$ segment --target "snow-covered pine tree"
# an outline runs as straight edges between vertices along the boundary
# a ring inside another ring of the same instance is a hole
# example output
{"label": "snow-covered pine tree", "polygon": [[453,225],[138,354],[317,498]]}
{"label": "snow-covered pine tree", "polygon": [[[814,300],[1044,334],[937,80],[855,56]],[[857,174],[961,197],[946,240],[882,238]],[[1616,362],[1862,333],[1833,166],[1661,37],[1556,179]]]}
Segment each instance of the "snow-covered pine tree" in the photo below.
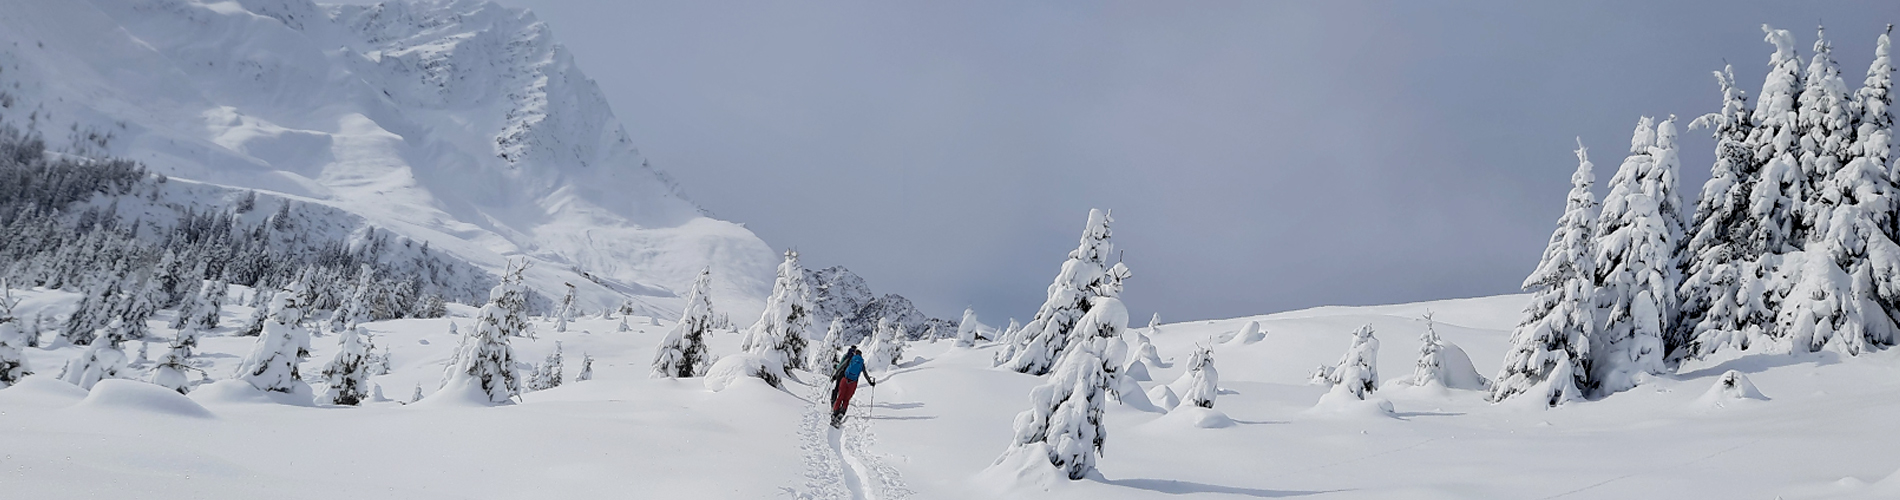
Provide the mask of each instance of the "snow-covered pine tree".
{"label": "snow-covered pine tree", "polygon": [[571,283],[562,283],[566,286],[566,291],[557,308],[555,321],[556,321],[555,332],[566,332],[567,323],[571,321],[577,313],[576,294],[576,287]]}
{"label": "snow-covered pine tree", "polygon": [[894,366],[900,361],[905,347],[905,331],[903,325],[892,321],[888,318],[880,318],[871,340],[870,346],[866,349],[865,364],[866,370],[886,370]]}
{"label": "snow-covered pine tree", "polygon": [[352,327],[338,334],[339,350],[335,357],[326,365],[321,374],[326,388],[320,400],[331,404],[352,406],[359,405],[368,395],[370,372],[370,348],[366,342],[367,332],[360,327]]}
{"label": "snow-covered pine tree", "polygon": [[710,295],[710,268],[703,269],[687,295],[686,305],[681,318],[659,344],[653,364],[652,376],[656,378],[688,378],[703,375],[710,362],[705,337],[712,329],[714,320]]}
{"label": "snow-covered pine tree", "polygon": [[1741,273],[1760,254],[1748,241],[1748,235],[1754,234],[1754,220],[1750,215],[1748,201],[1758,177],[1759,164],[1754,157],[1755,146],[1749,141],[1754,128],[1745,93],[1737,86],[1731,65],[1714,74],[1723,95],[1721,111],[1701,116],[1690,127],[1710,129],[1717,143],[1710,179],[1704,184],[1695,214],[1693,228],[1682,254],[1684,279],[1678,288],[1678,317],[1672,337],[1686,343],[1671,358],[1706,356],[1735,337],[1741,330],[1744,293]]}
{"label": "snow-covered pine tree", "polygon": [[959,323],[955,345],[958,347],[973,347],[976,341],[978,324],[976,314],[972,308],[967,308]]}
{"label": "snow-covered pine tree", "polygon": [[1110,388],[1117,387],[1120,361],[1114,353],[1127,322],[1127,311],[1118,299],[1110,296],[1097,296],[1090,299],[1088,311],[1073,322],[1071,333],[1073,340],[1053,366],[1048,381],[1030,391],[1031,407],[1015,418],[1013,442],[997,463],[1001,463],[1020,453],[1039,454],[1071,480],[1082,479],[1092,472],[1106,437],[1103,416]]}
{"label": "snow-covered pine tree", "polygon": [[90,285],[72,313],[68,317],[60,334],[60,339],[69,344],[82,346],[92,344],[95,332],[109,324],[120,295],[117,279],[97,280]]}
{"label": "snow-covered pine tree", "polygon": [[161,283],[158,279],[148,279],[140,283],[128,282],[127,290],[139,290],[127,295],[118,307],[118,319],[122,319],[130,330],[131,339],[143,339],[150,335],[148,321],[159,309],[159,304],[166,296]]}
{"label": "snow-covered pine tree", "polygon": [[[1355,330],[1347,351],[1334,366],[1320,366],[1312,377],[1314,383],[1325,383],[1344,388],[1359,399],[1364,400],[1368,394],[1377,390],[1378,378],[1376,363],[1378,344],[1372,325],[1368,324]],[[1185,395],[1183,401],[1187,401]]]}
{"label": "snow-covered pine tree", "polygon": [[823,370],[822,374],[828,376],[836,363],[837,359],[844,347],[843,335],[845,330],[845,324],[842,318],[833,318],[821,343],[809,350],[806,366],[815,371]]}
{"label": "snow-covered pine tree", "polygon": [[[1592,377],[1603,395],[1635,387],[1639,374],[1662,374],[1665,369],[1664,333],[1675,294],[1674,234],[1661,209],[1660,199],[1676,197],[1672,190],[1675,174],[1661,170],[1653,153],[1661,149],[1649,117],[1642,117],[1631,139],[1631,152],[1611,180],[1609,193],[1605,196],[1597,230],[1596,279],[1598,307],[1607,314],[1592,346]],[[1671,143],[1667,148],[1673,155],[1673,116],[1663,124]]]}
{"label": "snow-covered pine tree", "polygon": [[[1892,79],[1895,70],[1891,58],[1891,35],[1892,24],[1877,40],[1874,60],[1870,65],[1862,87],[1854,93],[1855,107],[1860,110],[1860,118],[1855,135],[1855,142],[1849,153],[1856,158],[1865,158],[1876,165],[1884,165],[1890,178],[1900,179],[1900,171],[1895,171],[1900,165],[1891,161],[1891,151],[1893,139],[1893,120],[1890,110],[1893,104]],[[1889,225],[1885,229],[1890,239],[1900,240],[1900,215],[1888,216]]]}
{"label": "snow-covered pine tree", "polygon": [[563,381],[563,368],[562,345],[560,341],[556,341],[556,348],[536,369],[528,383],[530,391],[544,390],[558,387]]}
{"label": "snow-covered pine tree", "polygon": [[34,348],[41,346],[41,338],[47,321],[43,312],[36,312],[31,321],[24,323],[25,347]]}
{"label": "snow-covered pine tree", "polygon": [[219,326],[219,318],[229,285],[225,280],[217,279],[205,284],[198,297],[199,305],[193,310],[198,314],[192,320],[192,325],[202,329],[208,330]]}
{"label": "snow-covered pine tree", "polygon": [[[1798,97],[1796,119],[1799,146],[1797,159],[1805,177],[1804,182],[1812,190],[1818,190],[1824,182],[1846,163],[1847,150],[1852,146],[1856,116],[1851,95],[1838,66],[1831,56],[1831,44],[1825,37],[1824,29],[1818,29],[1802,90]],[[1819,226],[1824,224],[1830,207],[1822,206],[1828,202],[1811,195],[1805,198],[1800,216],[1804,227],[1819,232]]]}
{"label": "snow-covered pine tree", "polygon": [[[812,292],[805,280],[805,271],[799,263],[797,252],[789,250],[784,253],[785,258],[778,268],[772,292],[767,300],[761,318],[750,328],[742,341],[742,351],[773,359],[785,370],[805,368],[807,340],[811,326]],[[773,376],[783,379],[787,374],[780,373]]]}
{"label": "snow-covered pine tree", "polygon": [[1023,334],[1020,322],[1012,317],[1009,321],[1008,325],[998,336],[997,342],[1001,344],[1002,348],[998,349],[994,359],[993,366],[1000,366],[1011,361],[1013,352],[1024,343]]}
{"label": "snow-covered pine tree", "polygon": [[174,339],[168,346],[167,351],[161,355],[151,373],[150,382],[156,385],[167,388],[182,394],[188,394],[190,390],[190,379],[189,372],[197,369],[189,366],[189,360],[192,354],[191,347],[181,343],[180,339]]}
{"label": "snow-covered pine tree", "polygon": [[[1900,189],[1885,162],[1891,125],[1879,77],[1892,73],[1886,59],[1887,35],[1883,34],[1870,70],[1869,85],[1849,100],[1832,61],[1828,61],[1826,40],[1817,41],[1815,63],[1810,66],[1809,85],[1803,94],[1803,161],[1824,170],[1840,160],[1847,163],[1819,181],[1809,207],[1814,223],[1804,252],[1788,255],[1791,288],[1776,318],[1776,332],[1785,337],[1788,348],[1797,353],[1829,348],[1851,356],[1869,351],[1875,345],[1892,345],[1900,333],[1893,319],[1900,303],[1900,249],[1891,236]],[[1856,137],[1846,122],[1857,122],[1868,137]]]}
{"label": "snow-covered pine tree", "polygon": [[1023,343],[1010,345],[1006,354],[1010,360],[1006,365],[1013,370],[1034,375],[1047,374],[1069,343],[1070,333],[1079,318],[1087,313],[1094,297],[1117,297],[1121,290],[1123,280],[1129,276],[1128,269],[1119,262],[1109,263],[1113,253],[1109,224],[1113,221],[1108,212],[1092,208],[1077,249],[1068,254],[1068,259],[1047,291],[1047,299],[1032,320],[1022,328]]}
{"label": "snow-covered pine tree", "polygon": [[1186,383],[1179,405],[1196,406],[1213,409],[1218,392],[1218,372],[1215,367],[1211,347],[1197,345],[1195,350],[1190,356],[1184,376]]}
{"label": "snow-covered pine tree", "polygon": [[591,380],[593,377],[592,363],[593,359],[590,355],[584,352],[581,368],[574,380],[576,382]]}
{"label": "snow-covered pine tree", "polygon": [[348,294],[331,316],[328,326],[330,333],[340,333],[354,329],[359,322],[368,319],[372,295],[375,291],[375,271],[369,264],[361,264],[358,270],[355,281]]}
{"label": "snow-covered pine tree", "polygon": [[0,283],[0,389],[10,387],[24,377],[32,373],[28,367],[22,349],[27,343],[21,323],[14,310],[19,301],[12,296],[12,290],[8,283]]}
{"label": "snow-covered pine tree", "polygon": [[95,337],[85,350],[66,364],[59,377],[61,380],[89,390],[100,380],[123,377],[128,374],[127,357],[122,348],[124,342],[130,340],[131,330],[123,321],[115,319],[104,328],[95,333]]}
{"label": "snow-covered pine tree", "polygon": [[192,281],[196,286],[187,286],[178,303],[175,315],[168,325],[172,330],[179,330],[184,328],[192,321],[202,315],[198,311],[203,305],[202,289],[203,285],[202,279]]}
{"label": "snow-covered pine tree", "polygon": [[1421,346],[1415,369],[1409,381],[1410,386],[1424,386],[1434,382],[1442,382],[1443,376],[1443,364],[1442,357],[1443,345],[1442,340],[1435,330],[1435,324],[1432,312],[1428,310],[1422,317],[1425,327],[1420,336]]}
{"label": "snow-covered pine tree", "polygon": [[529,264],[524,261],[510,266],[500,283],[491,290],[489,303],[480,310],[477,323],[469,333],[457,364],[445,387],[455,387],[459,384],[477,385],[491,403],[504,403],[520,393],[520,382],[514,367],[515,357],[509,338],[519,334],[517,329],[525,329],[529,326],[524,316],[519,314],[514,307],[524,307],[523,275]]}
{"label": "snow-covered pine tree", "polygon": [[236,378],[243,379],[259,390],[272,392],[299,393],[308,389],[302,380],[298,365],[306,355],[309,335],[302,325],[305,306],[298,301],[305,296],[305,286],[302,281],[294,281],[274,296],[270,305],[268,319],[264,322],[261,334],[250,352],[239,365]]}
{"label": "snow-covered pine tree", "polygon": [[260,336],[263,331],[265,324],[269,322],[269,302],[274,295],[260,288],[253,291],[250,305],[252,312],[245,324],[236,332],[238,336]]}
{"label": "snow-covered pine tree", "polygon": [[1512,333],[1511,344],[1489,399],[1496,403],[1547,383],[1547,391],[1533,395],[1551,406],[1584,398],[1584,391],[1595,385],[1590,378],[1591,338],[1595,335],[1594,298],[1596,202],[1591,190],[1595,179],[1585,150],[1580,143],[1576,154],[1580,163],[1572,178],[1573,188],[1567,197],[1566,207],[1536,269],[1524,280],[1523,289],[1533,294],[1532,302],[1525,309],[1524,318]]}
{"label": "snow-covered pine tree", "polygon": [[[1787,30],[1776,30],[1764,24],[1765,40],[1776,46],[1760,98],[1750,120],[1755,124],[1748,143],[1755,147],[1755,161],[1761,164],[1760,175],[1749,196],[1749,216],[1755,221],[1754,232],[1745,239],[1756,255],[1769,254],[1777,255],[1798,249],[1803,233],[1799,213],[1806,204],[1806,195],[1810,190],[1800,164],[1800,133],[1797,104],[1804,86],[1800,59],[1795,51],[1793,37]],[[1765,279],[1773,274],[1772,265],[1757,272],[1759,279]],[[1743,326],[1765,327],[1765,318]],[[1779,304],[1769,303],[1771,312]]]}

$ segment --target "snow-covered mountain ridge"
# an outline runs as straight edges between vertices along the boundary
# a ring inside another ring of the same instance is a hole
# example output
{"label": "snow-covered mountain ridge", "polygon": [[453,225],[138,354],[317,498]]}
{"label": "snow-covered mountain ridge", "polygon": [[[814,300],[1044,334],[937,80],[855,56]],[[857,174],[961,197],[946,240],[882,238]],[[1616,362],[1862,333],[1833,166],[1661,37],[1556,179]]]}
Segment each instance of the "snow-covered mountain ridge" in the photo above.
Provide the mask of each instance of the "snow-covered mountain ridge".
{"label": "snow-covered mountain ridge", "polygon": [[543,24],[526,11],[473,1],[324,5],[304,0],[199,1],[195,0],[25,0],[0,4],[0,85],[7,93],[0,120],[44,131],[71,132],[70,142],[143,163],[156,172],[195,181],[274,192],[347,210],[374,226],[416,240],[493,272],[512,259],[531,259],[530,285],[554,297],[564,282],[578,285],[584,309],[598,310],[629,298],[656,310],[671,310],[701,267],[713,268],[715,305],[739,319],[757,315],[777,255],[741,225],[706,217],[665,174],[646,165],[597,88]]}

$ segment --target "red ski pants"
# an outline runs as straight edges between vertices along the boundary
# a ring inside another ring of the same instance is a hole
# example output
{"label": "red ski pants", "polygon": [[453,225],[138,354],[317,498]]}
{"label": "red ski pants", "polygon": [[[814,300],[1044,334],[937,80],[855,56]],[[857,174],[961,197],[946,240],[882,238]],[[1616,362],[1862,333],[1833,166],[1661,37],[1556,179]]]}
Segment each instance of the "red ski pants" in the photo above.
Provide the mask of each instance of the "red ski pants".
{"label": "red ski pants", "polygon": [[848,406],[857,386],[857,380],[840,378],[837,386],[834,391],[834,395],[832,403],[832,409],[834,414],[843,412]]}

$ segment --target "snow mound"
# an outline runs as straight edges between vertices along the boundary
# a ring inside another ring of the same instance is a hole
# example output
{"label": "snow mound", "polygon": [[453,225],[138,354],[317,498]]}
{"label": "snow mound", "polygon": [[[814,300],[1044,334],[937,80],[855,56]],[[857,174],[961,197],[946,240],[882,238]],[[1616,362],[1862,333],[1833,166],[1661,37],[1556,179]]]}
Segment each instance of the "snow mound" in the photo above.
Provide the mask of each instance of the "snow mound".
{"label": "snow mound", "polygon": [[979,482],[1010,498],[1033,497],[1042,492],[1047,492],[1054,486],[1070,482],[1065,475],[1049,462],[1050,447],[1047,443],[1037,442],[1009,450],[989,467],[980,472],[977,477]]}
{"label": "snow mound", "polygon": [[459,376],[452,379],[440,389],[420,400],[407,406],[418,408],[483,408],[511,404],[511,402],[497,404],[492,402],[488,394],[481,386],[478,379],[466,376]]}
{"label": "snow mound", "polygon": [[25,377],[10,387],[0,390],[0,408],[57,408],[70,406],[89,396],[87,391],[46,374],[36,374]]}
{"label": "snow mound", "polygon": [[1696,400],[1696,404],[1703,407],[1720,408],[1746,400],[1752,400],[1765,401],[1770,399],[1758,390],[1745,374],[1735,370],[1729,370],[1719,377],[1709,390]]}
{"label": "snow mound", "polygon": [[214,414],[196,402],[172,390],[149,383],[118,379],[99,381],[85,399],[77,404],[75,408],[126,410],[199,418],[215,418]]}
{"label": "snow mound", "polygon": [[193,390],[188,398],[202,405],[223,404],[277,404],[297,406],[314,406],[314,395],[307,384],[299,382],[291,393],[272,392],[259,390],[244,380],[222,380],[199,386]]}
{"label": "snow mound", "polygon": [[1148,390],[1147,394],[1151,402],[1165,409],[1171,409],[1178,406],[1180,400],[1176,392],[1169,385],[1158,385]]}
{"label": "snow mound", "polygon": [[1214,409],[1190,405],[1184,405],[1176,407],[1163,416],[1155,420],[1148,425],[1166,428],[1202,428],[1206,429],[1231,427],[1236,423],[1224,413]]}
{"label": "snow mound", "polygon": [[1136,381],[1151,381],[1152,378],[1145,362],[1137,358],[1127,366],[1124,376]]}
{"label": "snow mound", "polygon": [[704,379],[704,384],[707,389],[716,392],[721,391],[743,378],[756,378],[763,373],[784,373],[777,360],[750,353],[740,353],[723,357],[713,364]]}
{"label": "snow mound", "polygon": [[1266,331],[1260,326],[1259,321],[1249,321],[1237,332],[1228,337],[1224,338],[1222,342],[1237,342],[1243,344],[1253,344],[1261,341],[1266,338]]}
{"label": "snow mound", "polygon": [[1329,417],[1362,418],[1396,418],[1394,407],[1389,400],[1368,394],[1368,399],[1360,400],[1342,385],[1335,385],[1333,389],[1321,396],[1315,406],[1305,412],[1307,415]]}

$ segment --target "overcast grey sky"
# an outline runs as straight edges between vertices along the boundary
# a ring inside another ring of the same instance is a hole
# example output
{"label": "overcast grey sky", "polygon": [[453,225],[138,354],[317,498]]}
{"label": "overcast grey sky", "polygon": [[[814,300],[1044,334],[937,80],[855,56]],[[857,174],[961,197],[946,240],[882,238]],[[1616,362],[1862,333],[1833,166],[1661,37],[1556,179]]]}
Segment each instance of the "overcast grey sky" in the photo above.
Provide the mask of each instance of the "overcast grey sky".
{"label": "overcast grey sky", "polygon": [[[1115,239],[1134,275],[1124,296],[1140,324],[1156,310],[1168,321],[1238,316],[1330,304],[1371,304],[1512,293],[1535,262],[1563,205],[1577,136],[1590,146],[1602,181],[1619,165],[1639,115],[1690,117],[1714,110],[1719,96],[1709,72],[1731,61],[1753,97],[1771,52],[1758,27],[1765,22],[1796,31],[1806,57],[1817,23],[1826,22],[1849,83],[1858,88],[1880,29],[1900,19],[1900,2],[1388,2],[866,2],[501,0],[536,11],[602,88],[643,153],[680,180],[689,196],[721,218],[743,222],[774,247],[797,247],[807,266],[847,265],[878,290],[910,296],[929,314],[953,319],[969,304],[989,323],[1032,316],[1092,206],[1115,210]],[[1689,205],[1707,174],[1713,144],[1703,132],[1684,133],[1684,196]]]}

